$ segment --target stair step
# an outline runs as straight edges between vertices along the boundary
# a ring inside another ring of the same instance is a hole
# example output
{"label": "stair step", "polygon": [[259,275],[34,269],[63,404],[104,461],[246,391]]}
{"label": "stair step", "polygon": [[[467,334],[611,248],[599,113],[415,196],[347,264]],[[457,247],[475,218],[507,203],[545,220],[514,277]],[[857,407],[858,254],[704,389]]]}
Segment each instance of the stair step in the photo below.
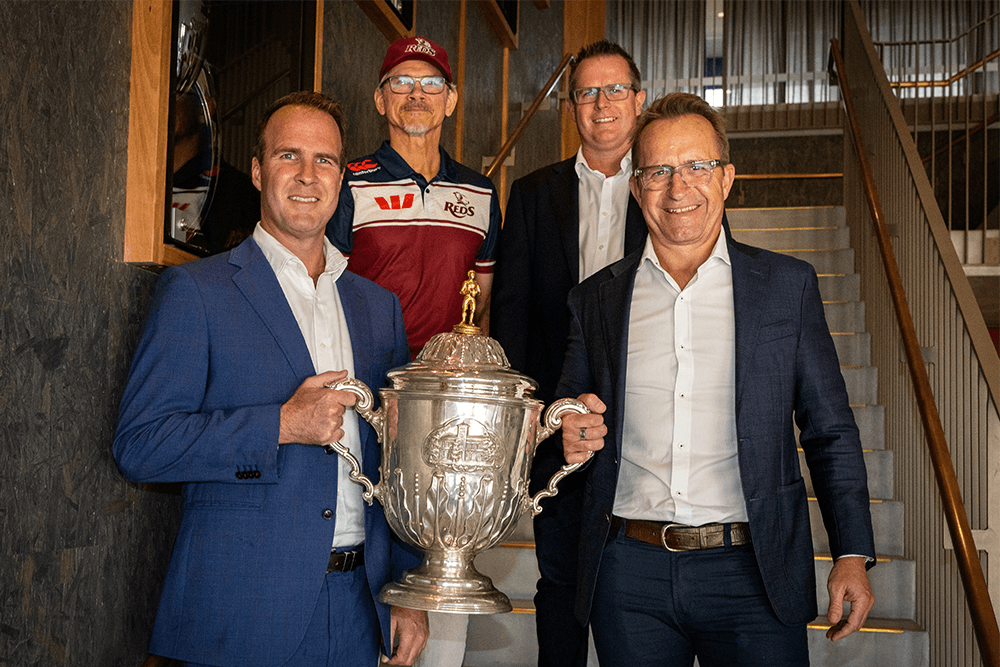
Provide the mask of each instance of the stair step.
{"label": "stair step", "polygon": [[877,403],[878,373],[878,367],[864,366],[856,368],[847,367],[841,368],[851,405],[873,405]]}
{"label": "stair step", "polygon": [[[878,559],[876,566],[867,572],[875,595],[875,603],[869,615],[880,618],[906,619],[913,621],[915,614],[915,584],[916,566],[915,561],[898,558],[887,558],[883,557]],[[819,610],[824,613],[829,607],[829,595],[826,583],[833,566],[833,559],[827,554],[816,558],[817,601]]]}
{"label": "stair step", "polygon": [[[894,501],[873,499],[870,504],[870,508],[873,526],[876,554],[895,557],[901,556],[903,552],[903,518],[904,508],[902,502]],[[823,523],[818,503],[814,497],[809,497],[809,510],[813,548],[816,553],[830,553],[829,539]]]}
{"label": "stair step", "polygon": [[825,638],[825,632],[831,626],[825,616],[821,616],[817,621],[809,625],[810,630],[808,634],[811,665],[816,667],[912,667],[929,664],[929,634],[913,621],[893,619],[868,618],[863,630],[835,643]]}
{"label": "stair step", "polygon": [[[869,494],[872,499],[891,500],[893,496],[893,452],[885,450],[865,450],[864,459],[867,472]],[[809,496],[814,496],[815,494],[808,469],[806,465],[804,452],[800,449],[798,453],[800,466],[806,483],[806,491]]]}
{"label": "stair step", "polygon": [[870,334],[861,332],[851,333],[843,332],[833,336],[834,343],[837,351],[839,361],[841,366],[870,366],[871,360]]}
{"label": "stair step", "polygon": [[817,274],[825,275],[832,274],[854,274],[854,251],[850,249],[828,250],[809,250],[801,249],[797,250],[779,251],[783,254],[797,258],[812,264]]}
{"label": "stair step", "polygon": [[732,229],[733,238],[742,243],[774,251],[786,250],[843,249],[850,248],[850,230],[846,227],[799,226],[797,227],[781,227]]}
{"label": "stair step", "polygon": [[830,274],[817,276],[821,297],[825,302],[836,301],[860,301],[860,275],[855,273],[834,275]]}
{"label": "stair step", "polygon": [[862,444],[865,449],[885,449],[885,430],[884,419],[885,413],[884,406],[876,405],[857,405],[852,407],[854,417],[860,432]]}
{"label": "stair step", "polygon": [[863,333],[865,329],[865,303],[857,301],[849,301],[845,302],[830,302],[823,305],[829,331],[837,333]]}
{"label": "stair step", "polygon": [[759,208],[734,209],[727,207],[726,214],[731,230],[744,229],[780,228],[781,227],[792,228],[808,226],[817,227],[846,227],[846,209],[842,206],[823,206],[819,207]]}

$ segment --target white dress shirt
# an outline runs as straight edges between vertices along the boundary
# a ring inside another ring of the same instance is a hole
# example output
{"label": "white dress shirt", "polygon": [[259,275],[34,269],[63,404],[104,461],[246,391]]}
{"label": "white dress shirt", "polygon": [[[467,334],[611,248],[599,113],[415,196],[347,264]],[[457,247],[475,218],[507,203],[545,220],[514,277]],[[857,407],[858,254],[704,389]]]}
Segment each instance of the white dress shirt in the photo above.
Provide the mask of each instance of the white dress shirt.
{"label": "white dress shirt", "polygon": [[579,227],[579,246],[580,250],[579,277],[581,281],[624,256],[625,223],[629,197],[629,180],[632,162],[630,150],[621,160],[619,172],[610,177],[590,168],[585,159],[581,147],[578,151],[575,166],[578,177]]}
{"label": "white dress shirt", "polygon": [[660,265],[648,238],[636,276],[629,323],[622,458],[613,512],[624,518],[669,521],[696,526],[714,522],[748,521],[738,465],[735,414],[735,325],[731,266],[724,234],[720,235],[713,252],[683,290]]}
{"label": "white dress shirt", "polygon": [[[337,280],[347,267],[347,259],[324,237],[325,270],[314,284],[304,263],[258,224],[253,233],[253,239],[258,244],[276,276],[308,348],[316,374],[332,370],[347,370],[349,378],[354,376],[353,352],[347,323],[336,285]],[[350,466],[338,456],[338,492],[333,547],[350,547],[364,542],[364,525],[362,492],[360,487],[349,479]],[[362,457],[357,417],[349,412],[345,414],[343,426],[345,436],[341,441],[361,463]]]}

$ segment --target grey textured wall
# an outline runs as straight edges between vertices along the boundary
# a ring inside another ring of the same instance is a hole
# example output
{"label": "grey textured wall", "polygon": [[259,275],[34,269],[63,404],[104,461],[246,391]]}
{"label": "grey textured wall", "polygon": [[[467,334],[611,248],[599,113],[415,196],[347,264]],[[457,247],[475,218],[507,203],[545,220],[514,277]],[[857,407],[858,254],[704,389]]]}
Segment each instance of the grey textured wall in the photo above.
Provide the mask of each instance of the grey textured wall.
{"label": "grey textured wall", "polygon": [[129,84],[131,2],[2,2],[0,6],[0,240],[0,450],[0,666],[39,665],[112,666],[141,664],[178,516],[177,496],[142,490],[124,480],[114,464],[110,450],[120,394],[154,275],[122,264]]}
{"label": "grey textured wall", "polygon": [[[125,667],[142,664],[180,512],[176,489],[130,484],[118,471],[110,454],[117,407],[157,275],[122,262],[126,185],[131,3],[124,0],[38,2],[0,1],[0,257],[0,641],[0,667],[67,665],[83,667]],[[352,1],[326,2],[324,38],[324,89],[344,102],[349,119],[348,156],[367,154],[387,136],[384,121],[374,110],[372,93],[387,42]],[[468,3],[465,162],[478,170],[484,155],[494,155],[499,148],[502,49],[476,3]],[[521,49],[511,54],[512,102],[529,101],[560,59],[563,5],[557,0],[547,11],[522,2]],[[459,3],[424,0],[418,7],[418,30],[458,54]],[[538,124],[533,147],[518,152],[518,167],[523,173],[558,159],[558,115],[549,110],[549,130]],[[449,120],[444,133],[444,147],[454,154],[455,120]]]}

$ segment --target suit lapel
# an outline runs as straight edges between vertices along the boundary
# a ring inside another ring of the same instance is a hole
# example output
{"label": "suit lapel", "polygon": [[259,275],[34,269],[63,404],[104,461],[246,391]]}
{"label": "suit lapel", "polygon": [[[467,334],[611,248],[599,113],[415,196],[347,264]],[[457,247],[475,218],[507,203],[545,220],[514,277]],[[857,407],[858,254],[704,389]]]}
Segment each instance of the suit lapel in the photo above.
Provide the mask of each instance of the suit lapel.
{"label": "suit lapel", "polygon": [[[345,272],[336,282],[351,341],[354,370],[353,377],[365,383],[372,392],[376,400],[375,407],[379,405],[378,392],[385,378],[374,377],[372,336],[379,333],[378,325],[372,319],[372,314],[365,299],[358,289],[357,280],[353,274]],[[373,463],[379,460],[379,445],[376,432],[357,412],[352,412],[357,419],[362,443],[362,456],[366,474],[373,475],[376,469]]]}
{"label": "suit lapel", "polygon": [[742,394],[746,386],[747,369],[752,357],[758,334],[762,309],[761,305],[767,298],[770,267],[766,262],[761,261],[756,250],[733,241],[727,227],[726,232],[732,270],[735,330],[735,408],[738,421]]}
{"label": "suit lapel", "polygon": [[274,272],[252,237],[239,245],[230,254],[230,263],[241,268],[233,276],[233,281],[267,327],[296,375],[302,379],[316,374],[307,346]]}
{"label": "suit lapel", "polygon": [[573,286],[579,282],[579,190],[578,179],[575,169],[575,157],[558,164],[549,183],[549,197],[551,210],[557,223],[565,261]]}
{"label": "suit lapel", "polygon": [[[641,255],[641,250],[630,256],[629,260],[611,265],[612,277],[600,286],[599,295],[599,308],[603,339],[606,345],[605,351],[611,383],[612,403],[609,407],[609,413],[624,416],[624,405],[627,357],[628,349],[628,330],[631,301],[636,271]],[[621,448],[621,432],[623,419],[613,426],[617,432],[616,441]]]}
{"label": "suit lapel", "polygon": [[625,224],[624,257],[635,251],[640,250],[644,245],[648,232],[643,214],[639,205],[630,191],[629,196]]}

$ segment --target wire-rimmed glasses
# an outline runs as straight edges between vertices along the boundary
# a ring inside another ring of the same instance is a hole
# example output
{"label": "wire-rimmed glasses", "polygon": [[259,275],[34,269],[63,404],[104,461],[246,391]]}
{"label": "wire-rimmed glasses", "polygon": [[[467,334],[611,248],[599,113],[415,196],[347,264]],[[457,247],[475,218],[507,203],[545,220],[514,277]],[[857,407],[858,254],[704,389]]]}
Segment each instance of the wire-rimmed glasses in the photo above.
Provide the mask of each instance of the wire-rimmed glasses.
{"label": "wire-rimmed glasses", "polygon": [[664,165],[654,165],[637,168],[633,170],[633,175],[639,182],[643,189],[654,191],[668,189],[674,174],[679,174],[684,184],[690,187],[706,186],[711,182],[715,168],[725,166],[728,162],[718,159],[692,161],[678,166]]}

